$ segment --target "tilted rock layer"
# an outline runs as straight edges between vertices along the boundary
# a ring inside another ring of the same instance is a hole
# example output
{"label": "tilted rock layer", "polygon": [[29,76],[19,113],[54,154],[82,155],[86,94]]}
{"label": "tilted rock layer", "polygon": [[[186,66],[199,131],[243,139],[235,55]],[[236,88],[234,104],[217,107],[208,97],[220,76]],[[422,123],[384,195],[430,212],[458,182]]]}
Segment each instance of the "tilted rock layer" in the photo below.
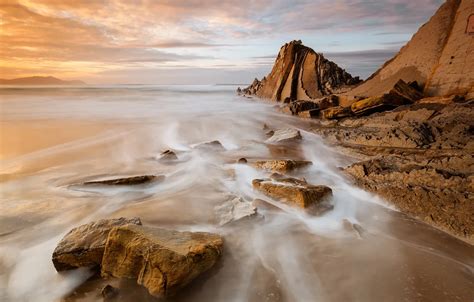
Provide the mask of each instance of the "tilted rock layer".
{"label": "tilted rock layer", "polygon": [[242,92],[260,97],[279,101],[289,98],[293,100],[308,100],[320,98],[325,95],[332,94],[349,85],[357,84],[361,80],[352,76],[334,63],[324,58],[324,56],[305,46],[299,41],[293,41],[284,45],[280,50],[272,70],[269,75],[260,81],[255,80],[253,84]]}
{"label": "tilted rock layer", "polygon": [[447,0],[427,23],[423,25],[407,44],[403,47],[397,55],[386,63],[366,81],[346,94],[351,97],[358,96],[370,97],[386,93],[395,83],[401,79],[407,82],[417,81],[424,89],[425,94],[431,96],[441,96],[457,94],[464,95],[469,98],[474,97],[474,36],[467,33],[466,29],[468,17],[474,13],[474,0]]}

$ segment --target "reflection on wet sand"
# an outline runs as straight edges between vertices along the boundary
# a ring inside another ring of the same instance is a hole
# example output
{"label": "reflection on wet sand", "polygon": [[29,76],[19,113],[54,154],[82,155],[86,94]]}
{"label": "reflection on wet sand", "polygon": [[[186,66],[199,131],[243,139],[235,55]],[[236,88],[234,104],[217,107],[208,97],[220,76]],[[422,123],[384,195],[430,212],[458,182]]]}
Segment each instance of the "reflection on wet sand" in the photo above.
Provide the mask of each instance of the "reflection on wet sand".
{"label": "reflection on wet sand", "polygon": [[[302,121],[279,115],[266,104],[240,100],[230,91],[208,87],[191,89],[158,87],[154,89],[131,88],[118,94],[112,89],[89,92],[37,92],[52,94],[47,103],[54,111],[38,105],[37,95],[29,91],[8,96],[2,110],[9,113],[2,121],[0,228],[0,301],[102,301],[101,290],[107,283],[120,288],[119,301],[154,301],[144,289],[126,280],[105,280],[92,276],[88,270],[73,271],[63,275],[55,273],[50,256],[61,237],[74,226],[106,217],[140,217],[145,225],[192,231],[208,231],[221,234],[225,240],[225,249],[220,263],[169,301],[471,301],[474,297],[474,252],[471,246],[388,208],[376,197],[351,186],[337,168],[351,161],[326,147],[319,137],[302,131],[303,141],[284,145],[267,144],[263,123],[275,128],[300,127]],[[330,186],[333,190],[333,210],[320,217],[315,217],[252,190],[252,179],[268,177],[270,173],[236,161],[243,157],[250,160],[282,158],[313,161],[312,165],[293,174],[312,183]],[[263,218],[220,227],[215,209],[230,195],[239,196],[248,201],[258,198],[266,200],[273,207],[257,207]],[[166,175],[162,181],[141,186],[87,186],[77,185],[91,180],[127,177],[137,175]],[[158,161],[160,153],[168,149],[175,150],[178,160],[171,162]],[[219,140],[225,149],[194,148],[197,143]],[[21,98],[24,105],[11,104]],[[68,106],[75,107],[75,112],[68,111]],[[68,104],[61,102],[67,96]]]}

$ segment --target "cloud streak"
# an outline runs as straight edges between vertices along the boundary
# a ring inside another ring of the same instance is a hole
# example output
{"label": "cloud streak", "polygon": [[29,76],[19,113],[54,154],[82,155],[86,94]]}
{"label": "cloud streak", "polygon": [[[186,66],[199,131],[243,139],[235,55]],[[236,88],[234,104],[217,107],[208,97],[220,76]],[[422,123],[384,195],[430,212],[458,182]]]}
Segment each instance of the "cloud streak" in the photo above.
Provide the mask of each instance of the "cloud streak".
{"label": "cloud streak", "polygon": [[[318,51],[328,52],[328,57],[351,68],[358,74],[357,66],[364,66],[363,74],[376,69],[380,61],[386,59],[393,47],[406,40],[439,6],[442,0],[294,0],[180,0],[138,1],[118,0],[96,1],[79,0],[75,1],[49,0],[3,0],[0,5],[0,77],[10,77],[40,74],[83,78],[96,77],[97,73],[105,71],[108,76],[116,70],[121,71],[138,67],[154,71],[171,66],[185,66],[194,72],[201,68],[241,69],[247,69],[249,78],[253,78],[254,69],[270,68],[272,59],[268,54],[277,52],[282,43],[304,36],[304,42]],[[331,39],[336,36],[340,37],[337,42]],[[216,70],[216,75],[214,81],[220,78]]]}

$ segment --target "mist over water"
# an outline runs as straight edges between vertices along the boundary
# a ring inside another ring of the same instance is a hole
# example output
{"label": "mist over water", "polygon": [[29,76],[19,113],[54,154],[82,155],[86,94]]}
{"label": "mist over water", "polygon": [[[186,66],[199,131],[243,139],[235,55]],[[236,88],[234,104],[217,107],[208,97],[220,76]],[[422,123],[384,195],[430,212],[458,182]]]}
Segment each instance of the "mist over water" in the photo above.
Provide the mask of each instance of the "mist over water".
{"label": "mist over water", "polygon": [[[147,225],[183,230],[216,232],[224,236],[225,250],[218,267],[197,280],[170,301],[472,301],[474,297],[474,252],[472,247],[426,225],[413,220],[391,209],[386,202],[352,185],[339,169],[352,161],[326,146],[321,138],[309,132],[310,122],[280,114],[273,107],[274,103],[254,101],[236,96],[232,86],[115,86],[117,87],[13,88],[0,89],[1,130],[0,161],[0,301],[102,301],[100,290],[104,281],[93,279],[78,287],[92,275],[88,270],[79,270],[60,275],[56,273],[51,261],[52,252],[62,236],[75,226],[102,218],[138,216]],[[314,164],[297,175],[310,183],[329,185],[333,190],[333,210],[320,217],[310,216],[299,210],[265,197],[252,189],[252,179],[267,177],[268,173],[235,162],[242,157],[253,159],[287,158],[311,160]],[[278,209],[259,208],[260,218],[220,227],[215,209],[224,203],[231,194],[250,201],[258,197],[267,200]],[[265,144],[264,122],[272,128],[294,127],[302,130],[303,143],[282,149]],[[83,181],[146,174],[166,175],[165,181],[147,186],[82,186]],[[139,287],[131,286],[123,301],[144,301],[148,298]],[[221,151],[192,148],[198,143],[219,140],[227,150]],[[174,149],[180,160],[172,164],[158,161],[159,154],[166,149]]]}

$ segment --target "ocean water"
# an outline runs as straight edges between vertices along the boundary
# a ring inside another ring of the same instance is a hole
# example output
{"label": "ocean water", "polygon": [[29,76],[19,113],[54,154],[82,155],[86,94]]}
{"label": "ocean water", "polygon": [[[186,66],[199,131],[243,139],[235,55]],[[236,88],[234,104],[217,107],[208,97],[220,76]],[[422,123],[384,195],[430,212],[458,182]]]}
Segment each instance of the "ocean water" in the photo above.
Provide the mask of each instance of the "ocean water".
{"label": "ocean water", "polygon": [[[109,283],[122,287],[120,301],[152,301],[144,290],[130,282],[94,279],[86,268],[58,275],[52,266],[51,255],[58,241],[73,227],[102,218],[117,217],[140,217],[145,225],[182,230],[217,232],[225,238],[225,251],[215,270],[201,276],[169,301],[474,301],[474,252],[473,247],[398,212],[381,199],[354,186],[338,169],[354,161],[325,144],[322,138],[310,132],[311,122],[278,113],[272,102],[258,101],[236,96],[234,86],[135,86],[60,87],[7,87],[0,90],[0,301],[103,301],[99,290]],[[315,217],[267,198],[252,189],[251,180],[268,176],[265,172],[235,162],[242,157],[250,159],[288,158],[312,160],[313,165],[297,175],[311,183],[329,185],[333,190],[333,210],[320,217]],[[231,194],[249,201],[262,197],[278,207],[278,211],[259,209],[260,218],[224,227],[219,227],[217,209]],[[144,174],[166,175],[165,181],[144,187],[89,187],[80,185],[83,181]],[[300,129],[304,137],[302,143],[280,147],[267,144],[263,124],[275,129],[292,127]],[[205,151],[192,148],[197,144],[219,139],[226,151]],[[159,154],[166,149],[174,149],[180,159],[173,164],[158,161]]]}

